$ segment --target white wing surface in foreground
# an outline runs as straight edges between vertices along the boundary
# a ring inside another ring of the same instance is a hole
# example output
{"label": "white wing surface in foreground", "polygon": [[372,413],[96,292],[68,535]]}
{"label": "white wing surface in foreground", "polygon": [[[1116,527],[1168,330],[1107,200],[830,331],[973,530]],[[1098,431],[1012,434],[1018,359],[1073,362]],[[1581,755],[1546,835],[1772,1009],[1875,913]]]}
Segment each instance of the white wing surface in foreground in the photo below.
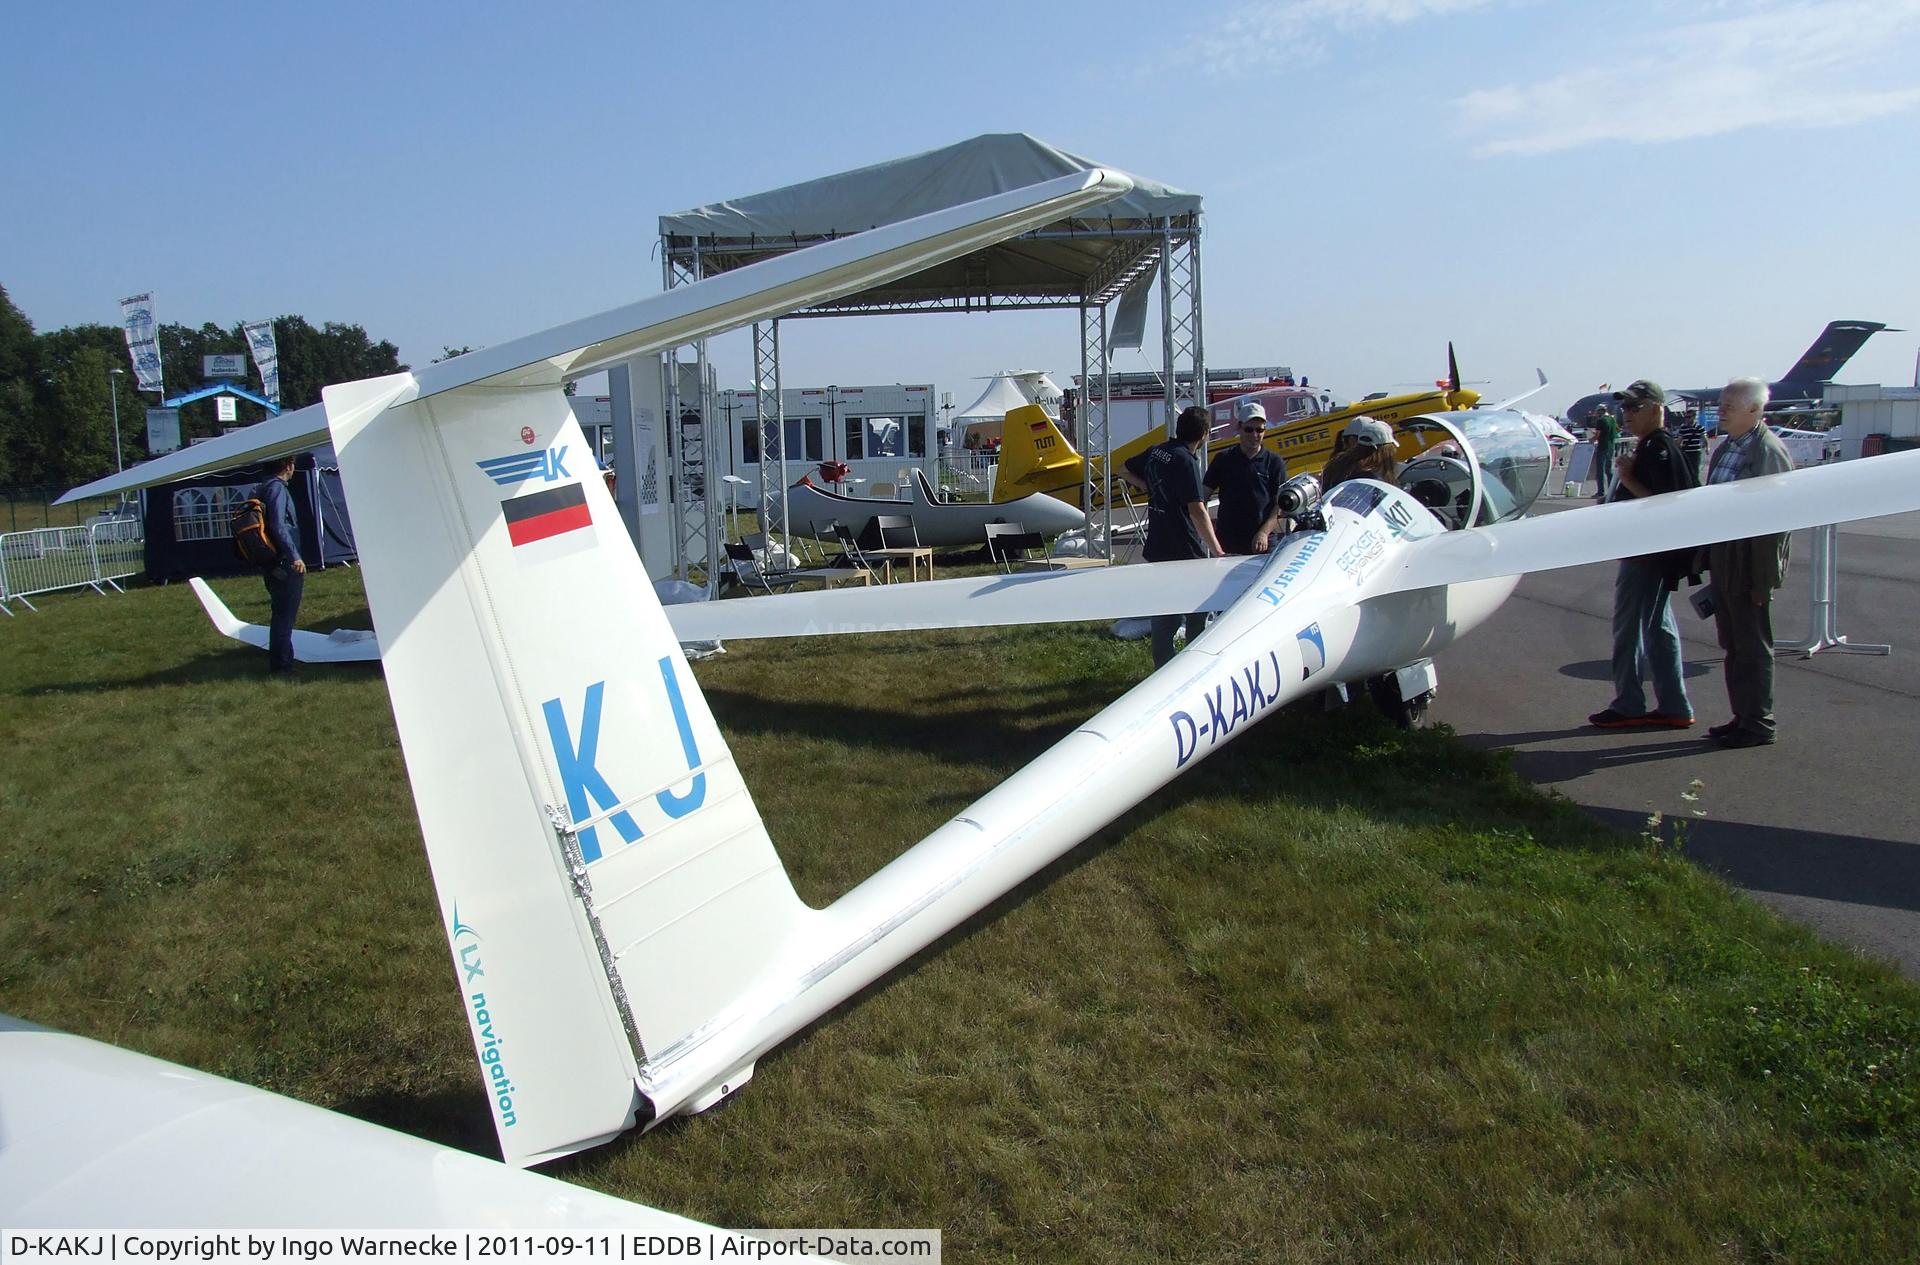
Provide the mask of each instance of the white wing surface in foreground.
{"label": "white wing surface in foreground", "polygon": [[371,1227],[625,1227],[676,1235],[706,1229],[698,1223],[428,1142],[231,1081],[0,1015],[0,1123],[0,1222],[8,1228],[224,1228],[346,1225]]}

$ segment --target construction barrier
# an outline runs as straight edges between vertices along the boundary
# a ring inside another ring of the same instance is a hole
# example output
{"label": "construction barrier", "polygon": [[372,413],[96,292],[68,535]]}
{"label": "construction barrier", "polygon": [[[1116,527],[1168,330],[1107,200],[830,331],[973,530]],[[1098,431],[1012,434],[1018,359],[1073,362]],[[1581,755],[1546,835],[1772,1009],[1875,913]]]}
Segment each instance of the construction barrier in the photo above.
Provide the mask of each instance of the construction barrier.
{"label": "construction barrier", "polygon": [[15,602],[36,611],[29,598],[65,589],[87,587],[104,594],[107,585],[119,592],[117,580],[136,574],[143,567],[144,535],[139,520],[111,519],[89,525],[0,533],[0,610],[12,616],[11,604]]}

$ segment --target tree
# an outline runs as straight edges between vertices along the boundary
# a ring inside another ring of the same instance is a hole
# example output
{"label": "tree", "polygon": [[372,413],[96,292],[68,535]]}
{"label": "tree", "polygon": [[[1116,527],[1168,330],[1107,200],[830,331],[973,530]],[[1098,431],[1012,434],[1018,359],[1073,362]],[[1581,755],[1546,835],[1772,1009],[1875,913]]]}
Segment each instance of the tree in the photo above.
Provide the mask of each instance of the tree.
{"label": "tree", "polygon": [[35,417],[24,433],[34,478],[49,482],[74,483],[88,480],[114,469],[114,444],[110,395],[113,385],[110,371],[124,358],[124,346],[114,346],[119,331],[110,326],[92,325],[62,329],[40,338],[40,378],[35,395]]}
{"label": "tree", "polygon": [[[146,457],[144,409],[160,402],[138,392],[131,372],[114,376],[112,369],[130,370],[123,332],[118,326],[86,324],[39,335],[0,285],[0,483],[43,484],[80,482],[95,478],[114,469],[113,415],[117,398],[124,460],[129,465]],[[404,368],[391,341],[372,341],[360,325],[329,322],[317,329],[299,315],[275,318],[283,408],[294,409],[318,402],[325,385],[400,372]],[[200,326],[163,325],[158,334],[168,390],[174,398],[202,386],[202,356],[248,353],[241,323],[226,328],[206,322]],[[217,434],[222,427],[211,397],[181,407],[182,439]],[[241,401],[238,424],[260,421],[266,414],[262,407]]]}
{"label": "tree", "polygon": [[280,367],[282,408],[291,409],[319,402],[323,386],[396,373],[408,367],[398,361],[397,347],[389,341],[372,342],[362,326],[328,322],[317,330],[300,316],[281,316],[274,320]]}
{"label": "tree", "polygon": [[12,302],[4,287],[0,285],[0,484],[11,482],[18,468],[17,447],[33,415],[32,385],[37,375],[38,353],[37,339],[31,322]]}

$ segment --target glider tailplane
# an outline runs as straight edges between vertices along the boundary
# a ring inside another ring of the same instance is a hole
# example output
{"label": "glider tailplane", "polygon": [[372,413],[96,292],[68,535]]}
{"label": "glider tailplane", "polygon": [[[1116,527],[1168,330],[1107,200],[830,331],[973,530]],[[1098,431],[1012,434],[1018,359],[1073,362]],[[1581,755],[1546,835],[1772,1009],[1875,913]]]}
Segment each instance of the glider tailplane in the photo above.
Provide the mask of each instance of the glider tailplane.
{"label": "glider tailplane", "polygon": [[463,1003],[506,1160],[525,1166],[585,1148],[660,1113],[638,1090],[641,1068],[742,998],[807,918],[676,641],[559,388],[467,385],[423,397],[410,374],[326,389],[327,415],[353,501],[370,607]]}

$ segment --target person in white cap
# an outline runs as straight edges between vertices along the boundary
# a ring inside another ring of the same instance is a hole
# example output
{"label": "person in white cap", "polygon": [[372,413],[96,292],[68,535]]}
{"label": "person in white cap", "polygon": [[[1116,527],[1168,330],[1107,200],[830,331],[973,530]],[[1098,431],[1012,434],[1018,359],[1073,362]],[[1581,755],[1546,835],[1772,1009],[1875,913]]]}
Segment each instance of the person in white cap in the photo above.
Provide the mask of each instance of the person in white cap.
{"label": "person in white cap", "polygon": [[1203,484],[1219,496],[1217,528],[1220,542],[1229,555],[1261,554],[1268,551],[1284,517],[1279,510],[1278,491],[1287,478],[1287,464],[1279,454],[1263,446],[1268,421],[1262,404],[1248,399],[1238,406],[1239,442],[1215,456],[1204,473]]}
{"label": "person in white cap", "polygon": [[1321,475],[1322,487],[1329,490],[1340,482],[1355,478],[1366,478],[1393,483],[1397,469],[1398,450],[1391,428],[1387,423],[1368,416],[1359,416],[1349,422],[1342,435],[1353,442],[1329,460]]}

